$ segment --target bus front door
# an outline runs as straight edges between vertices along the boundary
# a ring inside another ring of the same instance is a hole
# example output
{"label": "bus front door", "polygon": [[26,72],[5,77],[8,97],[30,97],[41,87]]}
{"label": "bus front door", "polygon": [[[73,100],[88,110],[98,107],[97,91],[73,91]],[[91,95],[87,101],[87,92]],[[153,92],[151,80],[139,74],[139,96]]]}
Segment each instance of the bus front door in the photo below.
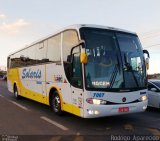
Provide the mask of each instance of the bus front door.
{"label": "bus front door", "polygon": [[71,85],[72,102],[73,108],[72,107],[73,114],[80,116],[83,116],[83,86],[82,79],[83,81],[82,76],[82,64],[80,62],[80,55],[79,51],[76,51],[76,47],[73,51],[72,56],[72,70]]}

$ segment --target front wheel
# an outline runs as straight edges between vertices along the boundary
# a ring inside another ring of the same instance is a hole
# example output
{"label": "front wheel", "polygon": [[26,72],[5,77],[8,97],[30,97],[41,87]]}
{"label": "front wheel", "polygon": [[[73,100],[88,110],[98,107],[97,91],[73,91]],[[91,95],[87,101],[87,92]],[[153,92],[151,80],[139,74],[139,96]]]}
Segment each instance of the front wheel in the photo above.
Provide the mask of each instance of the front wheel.
{"label": "front wheel", "polygon": [[52,97],[52,100],[51,107],[55,114],[56,113],[58,115],[62,115],[63,113],[63,111],[61,109],[61,101],[59,96],[56,92]]}

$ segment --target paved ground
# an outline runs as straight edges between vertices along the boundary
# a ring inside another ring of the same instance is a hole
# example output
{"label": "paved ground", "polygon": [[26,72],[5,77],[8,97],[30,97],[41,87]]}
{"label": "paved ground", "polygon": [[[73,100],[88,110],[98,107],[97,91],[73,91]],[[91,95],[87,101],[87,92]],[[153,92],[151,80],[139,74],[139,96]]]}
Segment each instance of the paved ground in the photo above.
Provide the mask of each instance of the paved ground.
{"label": "paved ground", "polygon": [[155,109],[150,107],[146,112],[126,115],[92,119],[83,119],[67,113],[65,115],[58,117],[60,116],[55,115],[50,111],[49,107],[44,105],[24,98],[20,100],[16,100],[13,95],[7,90],[7,86],[6,81],[0,81],[0,136],[1,134],[0,140],[6,141],[10,140],[30,140],[37,141],[35,140],[49,141],[54,140],[58,141],[65,140],[71,141],[70,140],[82,141],[87,140],[112,140],[116,141],[121,140],[160,140],[160,110]]}

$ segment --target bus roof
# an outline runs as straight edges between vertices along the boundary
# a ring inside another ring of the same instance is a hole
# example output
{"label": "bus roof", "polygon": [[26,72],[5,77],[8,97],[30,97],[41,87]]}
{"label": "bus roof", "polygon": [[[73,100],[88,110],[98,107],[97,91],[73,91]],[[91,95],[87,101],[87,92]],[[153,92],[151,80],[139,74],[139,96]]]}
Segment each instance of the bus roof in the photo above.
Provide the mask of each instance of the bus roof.
{"label": "bus roof", "polygon": [[71,25],[66,27],[59,30],[58,30],[52,34],[51,34],[46,37],[40,39],[36,41],[31,43],[32,44],[27,45],[23,48],[14,52],[9,55],[10,56],[20,51],[30,47],[31,46],[35,44],[43,41],[57,34],[69,29],[73,29],[78,30],[83,27],[90,27],[95,28],[106,29],[110,30],[123,32],[128,33],[135,34],[137,33],[126,30],[118,28],[106,26],[99,25],[87,24],[74,24],[76,25]]}
{"label": "bus roof", "polygon": [[123,29],[112,27],[100,25],[88,24],[76,24],[78,25],[73,25],[66,27],[66,29],[70,29],[71,28],[72,29],[77,28],[75,29],[80,29],[82,27],[89,27],[96,28],[107,29],[115,31],[119,31],[133,34],[137,34],[134,32],[133,32]]}

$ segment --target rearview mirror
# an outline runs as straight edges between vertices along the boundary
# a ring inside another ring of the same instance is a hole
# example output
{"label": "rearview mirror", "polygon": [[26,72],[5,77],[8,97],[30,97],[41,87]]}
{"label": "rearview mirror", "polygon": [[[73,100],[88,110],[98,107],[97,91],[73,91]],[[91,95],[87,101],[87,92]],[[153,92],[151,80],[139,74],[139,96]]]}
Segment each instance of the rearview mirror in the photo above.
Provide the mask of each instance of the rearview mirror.
{"label": "rearview mirror", "polygon": [[86,53],[81,53],[80,56],[80,62],[84,64],[86,64],[88,61],[88,57]]}
{"label": "rearview mirror", "polygon": [[146,58],[145,60],[145,64],[148,71],[149,68],[149,58]]}
{"label": "rearview mirror", "polygon": [[88,57],[86,53],[85,54],[85,49],[83,47],[81,50],[80,58],[80,62],[84,64],[86,64],[88,61]]}
{"label": "rearview mirror", "polygon": [[143,50],[143,54],[147,54],[147,58],[151,58],[150,57],[148,50]]}
{"label": "rearview mirror", "polygon": [[147,54],[147,57],[145,59],[145,64],[148,71],[149,68],[149,60],[150,56],[148,51],[147,50],[143,50],[143,54]]}
{"label": "rearview mirror", "polygon": [[151,88],[151,91],[156,92],[157,92],[157,89],[155,88]]}

